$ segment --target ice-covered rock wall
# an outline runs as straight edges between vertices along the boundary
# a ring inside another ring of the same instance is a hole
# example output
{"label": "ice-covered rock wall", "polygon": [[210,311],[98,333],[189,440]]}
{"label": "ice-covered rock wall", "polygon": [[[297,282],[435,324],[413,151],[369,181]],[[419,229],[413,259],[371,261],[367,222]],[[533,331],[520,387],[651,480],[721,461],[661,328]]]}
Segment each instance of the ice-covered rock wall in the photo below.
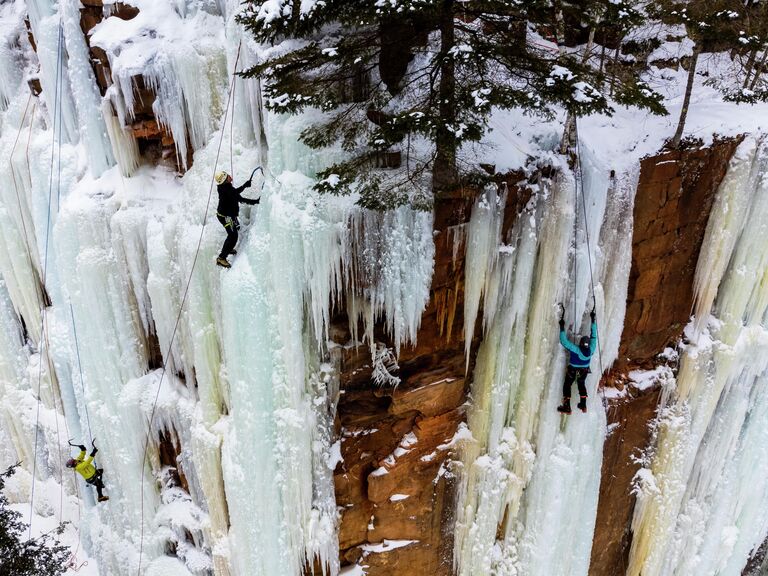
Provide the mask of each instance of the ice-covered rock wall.
{"label": "ice-covered rock wall", "polygon": [[[466,421],[471,438],[461,441],[460,494],[457,506],[455,565],[460,575],[505,574],[587,574],[601,468],[605,415],[597,388],[601,366],[608,367],[617,354],[628,271],[629,230],[617,233],[612,223],[632,198],[632,182],[621,189],[584,149],[583,184],[568,177],[567,167],[551,179],[541,178],[527,206],[506,238],[501,238],[498,206],[505,200],[492,191],[476,202],[467,233],[467,265],[465,315],[465,332],[471,333],[482,295],[484,333],[471,388],[472,401]],[[587,333],[589,321],[586,313],[592,308],[592,275],[594,279],[601,352],[596,355],[587,384],[590,397],[588,413],[562,417],[555,409],[560,402],[565,358],[557,338],[558,303],[563,302],[572,333]]]}
{"label": "ice-covered rock wall", "polygon": [[768,309],[768,250],[766,244],[768,189],[766,182],[768,148],[764,138],[747,137],[736,151],[715,199],[697,265],[695,281],[696,297],[693,319],[686,329],[681,351],[680,367],[675,379],[666,381],[654,429],[655,443],[636,479],[637,503],[632,524],[634,535],[626,574],[634,575],[681,575],[686,574],[739,575],[768,534],[768,487],[765,482],[768,422],[766,380],[768,376],[766,316]]}
{"label": "ice-covered rock wall", "polygon": [[[1,467],[21,459],[26,474],[15,498],[31,503],[32,530],[45,517],[72,521],[84,550],[102,574],[299,574],[313,564],[330,575],[338,572],[337,514],[332,481],[333,418],[339,387],[325,344],[331,307],[340,302],[350,310],[350,330],[364,345],[373,347],[373,325],[382,321],[398,346],[414,339],[428,298],[434,251],[431,214],[403,208],[385,215],[361,212],[351,200],[319,200],[311,190],[313,171],[330,160],[299,146],[297,119],[264,118],[258,81],[232,80],[231,72],[254,63],[258,53],[233,21],[238,2],[132,0],[128,17],[119,3],[104,1],[96,23],[84,36],[78,0],[18,0],[0,5],[0,75],[0,229],[0,392],[3,398]],[[259,165],[250,197],[261,195],[261,205],[240,213],[244,225],[233,269],[224,271],[213,263],[225,234],[215,219],[214,169],[230,170],[239,184]],[[96,506],[89,489],[62,465],[69,453],[67,438],[97,442],[109,500]],[[148,149],[172,144],[183,178],[155,162]],[[33,96],[27,82],[39,76],[42,93]],[[104,63],[92,61],[89,47],[104,54]],[[96,65],[110,74],[102,86]],[[379,241],[363,232],[378,229]]]}

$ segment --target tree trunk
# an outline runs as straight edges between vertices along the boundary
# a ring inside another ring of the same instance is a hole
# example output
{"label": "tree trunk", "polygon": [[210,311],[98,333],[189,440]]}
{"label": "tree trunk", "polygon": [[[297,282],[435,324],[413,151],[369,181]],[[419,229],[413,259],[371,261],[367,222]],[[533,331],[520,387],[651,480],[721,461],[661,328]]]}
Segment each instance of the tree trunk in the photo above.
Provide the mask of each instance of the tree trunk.
{"label": "tree trunk", "polygon": [[693,50],[684,98],[677,129],[670,143],[671,148],[677,148],[682,138],[690,102],[695,76],[698,58],[701,49],[699,45],[695,43]]}
{"label": "tree trunk", "polygon": [[750,81],[750,77],[756,60],[757,52],[756,48],[750,52],[747,63],[745,69],[745,76],[742,88],[748,88]]}
{"label": "tree trunk", "polygon": [[456,163],[457,139],[454,132],[456,125],[456,84],[454,55],[450,53],[455,44],[454,9],[454,0],[443,0],[440,18],[441,46],[440,55],[439,110],[440,124],[436,131],[436,155],[433,168],[432,190],[437,193],[447,191],[456,186],[458,179]]}
{"label": "tree trunk", "polygon": [[763,71],[765,66],[766,60],[768,57],[768,47],[765,47],[762,55],[759,61],[756,66],[749,88],[750,90],[754,90],[759,79],[759,78]]}
{"label": "tree trunk", "polygon": [[616,77],[616,70],[617,70],[621,44],[620,41],[615,50],[613,58],[613,64],[611,72],[611,78],[610,85],[609,96],[613,96]]}
{"label": "tree trunk", "polygon": [[565,52],[565,25],[561,2],[558,0],[554,0],[555,16],[555,31],[558,48],[558,55],[563,56]]}
{"label": "tree trunk", "polygon": [[[560,145],[560,153],[565,154],[571,147],[574,141],[575,115],[569,108],[565,123],[564,130]],[[581,63],[583,65],[587,63],[589,58],[589,54],[593,46],[595,31],[595,27],[592,27],[589,34],[588,41],[583,54]]]}
{"label": "tree trunk", "polygon": [[601,52],[599,69],[599,73],[602,77],[602,75],[604,71],[605,55],[606,49],[605,45],[603,44],[601,48]]}

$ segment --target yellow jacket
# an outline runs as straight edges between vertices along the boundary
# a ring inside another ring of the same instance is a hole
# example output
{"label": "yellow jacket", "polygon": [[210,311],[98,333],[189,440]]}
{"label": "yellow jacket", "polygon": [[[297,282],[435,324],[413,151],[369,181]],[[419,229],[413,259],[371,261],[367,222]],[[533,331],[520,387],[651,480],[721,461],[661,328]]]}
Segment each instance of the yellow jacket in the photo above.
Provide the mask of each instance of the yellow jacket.
{"label": "yellow jacket", "polygon": [[86,451],[81,451],[79,455],[75,459],[77,463],[74,470],[79,473],[83,478],[87,480],[93,477],[96,473],[96,469],[92,464],[94,457],[89,455],[86,459]]}

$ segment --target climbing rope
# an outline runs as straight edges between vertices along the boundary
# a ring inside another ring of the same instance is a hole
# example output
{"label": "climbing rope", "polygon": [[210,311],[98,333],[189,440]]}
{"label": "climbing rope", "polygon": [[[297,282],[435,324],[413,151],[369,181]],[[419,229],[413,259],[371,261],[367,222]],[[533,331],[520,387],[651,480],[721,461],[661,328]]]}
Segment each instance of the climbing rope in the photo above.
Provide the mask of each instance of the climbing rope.
{"label": "climbing rope", "polygon": [[200,233],[189,274],[176,318],[174,326],[164,359],[160,378],[150,414],[141,463],[140,493],[141,512],[140,542],[138,568],[138,575],[141,576],[141,566],[143,551],[145,518],[144,493],[143,487],[145,479],[144,468],[147,457],[151,428],[162,385],[166,372],[173,345],[180,321],[182,312],[187,299],[192,278],[201,247],[211,201],[215,179],[216,170],[218,165],[230,108],[233,104],[235,80],[241,51],[242,40],[239,42],[233,72],[233,78],[230,84],[229,93],[216,155],[211,177],[208,196]]}
{"label": "climbing rope", "polygon": [[90,442],[93,443],[93,436],[89,417],[87,401],[85,397],[85,392],[83,374],[79,349],[76,324],[72,303],[70,301],[69,305],[73,331],[78,368],[81,388],[82,398]]}
{"label": "climbing rope", "polygon": [[[584,182],[582,164],[582,158],[580,141],[578,131],[578,116],[574,116],[574,132],[576,147],[576,157],[578,180],[577,184],[581,191],[581,195],[584,223],[590,278],[591,289],[593,301],[593,309],[596,308],[595,286],[590,244],[590,238],[585,196],[584,193]],[[603,365],[599,332],[596,328],[596,340],[600,373],[597,384],[597,390],[601,397],[605,409],[606,407],[606,401],[604,393],[600,385],[600,379],[603,374]],[[578,211],[578,206],[575,206],[575,210]]]}
{"label": "climbing rope", "polygon": [[[54,154],[58,132],[59,156],[61,152],[61,103],[59,99],[62,68],[62,59],[63,29],[61,19],[59,22],[57,48],[57,61],[55,81],[51,149],[51,160],[49,170],[49,187],[43,267],[41,283],[44,290],[47,274],[51,211],[51,204],[53,193],[54,172]],[[44,350],[49,368],[49,377],[52,373],[51,369],[50,348],[46,331],[47,323],[46,304],[40,299],[41,317],[39,350],[40,354],[38,374],[37,405],[36,409],[34,453],[30,500],[30,520],[28,528],[28,539],[31,539],[36,478],[39,418],[40,414],[43,361],[43,350]],[[55,416],[56,425],[57,445],[61,470],[60,479],[60,523],[63,516],[63,471],[58,421],[58,416]],[[56,393],[51,382],[51,394],[56,410]],[[25,242],[29,240],[25,237]]]}
{"label": "climbing rope", "polygon": [[[61,187],[61,120],[62,114],[61,95],[63,88],[62,76],[63,62],[61,51],[63,42],[62,37],[63,30],[60,22],[57,52],[57,67],[54,91],[50,174],[49,181],[48,222],[46,233],[46,249],[50,232],[50,212],[51,206],[54,152],[57,142],[59,153],[57,167],[57,210]],[[21,120],[16,140],[12,148],[9,164],[15,190],[27,259],[30,271],[34,270],[28,233],[17,180],[13,166],[13,158],[26,118],[32,96],[31,91]],[[41,355],[44,341],[45,343],[45,354],[50,374],[54,373],[50,355],[50,344],[47,331],[47,317],[41,292],[44,288],[44,279],[47,274],[47,254],[46,257],[42,286],[35,286],[35,293],[41,314]],[[59,407],[56,402],[57,396],[51,382],[51,393],[54,405],[58,454],[61,472],[60,479],[60,498],[59,523],[63,522],[64,488],[63,478],[64,468],[61,453],[61,441],[58,418]],[[77,546],[68,559],[67,566],[77,571],[87,564],[87,561],[78,566],[77,557],[80,548],[79,525],[82,515],[79,486],[76,481],[75,488],[78,506]],[[28,538],[31,538],[31,529],[34,507],[34,487],[36,479],[37,447],[37,431],[36,433],[30,505],[30,522]],[[25,152],[25,157],[27,172],[31,175],[31,167],[29,151],[34,123],[34,113],[37,107],[34,102],[30,116],[29,128]],[[36,423],[35,430],[39,425],[39,415],[42,362],[42,358],[39,366]],[[65,417],[64,422],[66,433],[69,438],[68,422]],[[77,353],[79,363],[79,347]],[[64,413],[62,405],[60,413]],[[90,433],[90,421],[88,424]]]}

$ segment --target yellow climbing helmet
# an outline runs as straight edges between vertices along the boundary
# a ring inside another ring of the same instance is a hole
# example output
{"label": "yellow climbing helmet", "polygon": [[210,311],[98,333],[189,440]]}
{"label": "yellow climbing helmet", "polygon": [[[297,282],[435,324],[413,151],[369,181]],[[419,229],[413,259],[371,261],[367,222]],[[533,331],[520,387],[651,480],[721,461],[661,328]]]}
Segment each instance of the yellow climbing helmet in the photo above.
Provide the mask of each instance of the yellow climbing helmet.
{"label": "yellow climbing helmet", "polygon": [[215,174],[215,182],[219,185],[223,184],[227,179],[229,175],[225,172],[224,171],[220,171]]}

